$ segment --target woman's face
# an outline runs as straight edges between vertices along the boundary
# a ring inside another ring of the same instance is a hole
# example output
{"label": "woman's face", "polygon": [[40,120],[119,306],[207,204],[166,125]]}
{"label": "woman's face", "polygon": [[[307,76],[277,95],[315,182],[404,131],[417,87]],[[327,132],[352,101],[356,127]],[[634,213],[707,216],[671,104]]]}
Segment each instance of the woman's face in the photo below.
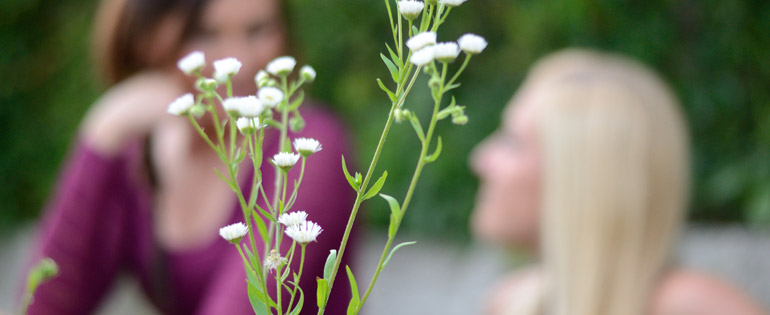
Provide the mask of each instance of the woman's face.
{"label": "woman's face", "polygon": [[505,109],[502,125],[496,133],[490,136],[475,148],[471,158],[472,168],[480,180],[475,208],[472,218],[472,231],[478,237],[500,243],[529,249],[533,249],[538,241],[541,180],[541,156],[535,129],[533,98],[537,94],[530,88],[523,88]]}
{"label": "woman's face", "polygon": [[208,64],[204,71],[204,75],[211,76],[213,72],[213,61],[231,56],[242,62],[242,67],[240,71],[233,79],[233,86],[234,94],[239,95],[255,94],[256,90],[254,76],[257,71],[265,67],[268,62],[284,53],[285,47],[285,32],[279,0],[210,0],[203,9],[199,18],[199,24],[188,41],[183,46],[180,57],[198,49],[205,53]]}

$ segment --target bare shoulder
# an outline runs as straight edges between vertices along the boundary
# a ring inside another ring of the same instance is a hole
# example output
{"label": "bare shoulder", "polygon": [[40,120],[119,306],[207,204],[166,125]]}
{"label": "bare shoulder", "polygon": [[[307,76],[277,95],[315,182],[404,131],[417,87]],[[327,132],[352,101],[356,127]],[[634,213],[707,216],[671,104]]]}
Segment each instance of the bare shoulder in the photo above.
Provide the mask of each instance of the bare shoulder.
{"label": "bare shoulder", "polygon": [[525,297],[530,295],[539,286],[540,276],[539,268],[535,266],[531,266],[505,275],[489,292],[483,308],[484,314],[491,315],[504,314],[511,306],[513,297]]}
{"label": "bare shoulder", "polygon": [[653,304],[653,315],[660,315],[676,314],[719,315],[724,314],[739,315],[762,315],[767,314],[760,305],[739,289],[716,277],[707,273],[684,269],[679,269],[672,272],[664,278],[656,294]]}

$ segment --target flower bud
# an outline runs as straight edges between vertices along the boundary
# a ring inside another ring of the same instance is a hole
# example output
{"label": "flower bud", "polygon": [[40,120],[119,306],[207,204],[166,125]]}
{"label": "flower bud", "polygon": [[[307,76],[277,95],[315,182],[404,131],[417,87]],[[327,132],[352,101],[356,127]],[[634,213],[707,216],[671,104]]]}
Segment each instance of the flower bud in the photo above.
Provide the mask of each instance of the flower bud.
{"label": "flower bud", "polygon": [[261,70],[256,74],[254,79],[257,86],[261,88],[262,87],[266,86],[267,83],[270,78],[268,73],[264,70]]}
{"label": "flower bud", "polygon": [[396,109],[394,112],[394,118],[397,123],[400,123],[405,121],[409,119],[409,117],[411,114],[409,110],[405,109]]}
{"label": "flower bud", "polygon": [[300,72],[300,76],[306,81],[304,82],[312,82],[314,81],[316,77],[316,73],[315,69],[311,66],[310,65],[306,65],[301,68]]}
{"label": "flower bud", "polygon": [[201,104],[199,104],[194,106],[190,109],[189,113],[195,117],[198,118],[202,117],[205,113],[206,111],[205,107]]}
{"label": "flower bud", "polygon": [[453,115],[452,118],[452,123],[456,125],[463,125],[467,124],[468,120],[469,120],[467,116],[463,114],[459,115]]}
{"label": "flower bud", "polygon": [[303,130],[305,126],[305,122],[303,118],[298,115],[296,115],[290,119],[289,122],[290,129],[294,132],[299,132]]}
{"label": "flower bud", "polygon": [[218,85],[217,81],[212,79],[204,78],[200,78],[196,81],[195,85],[198,90],[203,92],[212,91],[216,89]]}
{"label": "flower bud", "polygon": [[424,3],[419,1],[409,0],[403,0],[398,2],[398,7],[399,11],[404,18],[411,21],[418,17],[422,12],[424,8]]}

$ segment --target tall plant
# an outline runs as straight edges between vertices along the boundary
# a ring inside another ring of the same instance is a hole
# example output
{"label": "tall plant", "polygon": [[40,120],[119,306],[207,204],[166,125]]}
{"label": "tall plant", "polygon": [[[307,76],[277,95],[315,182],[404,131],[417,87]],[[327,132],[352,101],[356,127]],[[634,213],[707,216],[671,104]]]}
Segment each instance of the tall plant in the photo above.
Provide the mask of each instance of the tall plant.
{"label": "tall plant", "polygon": [[[304,173],[306,160],[321,149],[320,142],[309,138],[293,139],[293,153],[287,130],[299,131],[305,125],[299,111],[305,97],[300,88],[315,79],[316,74],[312,67],[304,65],[294,77],[295,59],[287,56],[275,59],[256,75],[257,95],[234,98],[232,91],[232,78],[240,69],[241,63],[233,57],[215,61],[213,78],[204,77],[201,70],[206,65],[205,56],[199,52],[194,52],[179,61],[178,67],[187,74],[196,76],[199,93],[182,95],[169,106],[170,113],[186,117],[227,167],[227,174],[216,173],[237,195],[245,221],[225,227],[219,230],[222,237],[233,244],[242,257],[247,276],[248,295],[256,314],[296,314],[303,308],[305,292],[298,286],[304,265],[306,247],[323,231],[319,225],[308,220],[305,212],[293,210]],[[356,278],[347,265],[346,271],[352,290],[347,314],[357,314],[368,298],[381,272],[397,249],[415,242],[402,243],[394,246],[394,240],[425,166],[439,159],[443,143],[435,131],[438,122],[448,118],[456,125],[464,125],[468,120],[463,106],[457,105],[454,98],[447,100],[447,94],[461,85],[456,81],[473,56],[486,48],[487,42],[479,35],[467,34],[452,42],[438,42],[438,31],[453,10],[466,0],[404,0],[396,2],[394,9],[390,0],[384,0],[394,40],[380,56],[390,74],[389,83],[376,80],[391,102],[391,108],[368,168],[364,173],[350,173],[343,157],[342,170],[356,196],[340,246],[327,257],[323,277],[317,277],[317,298],[318,314],[324,313],[346,249],[352,227],[362,203],[378,195],[388,203],[391,211],[388,238],[371,282],[361,295]],[[373,175],[393,123],[409,122],[421,144],[416,166],[405,196],[401,201],[380,192],[387,179],[387,170],[372,183]],[[279,151],[271,160],[276,172],[273,197],[268,199],[262,180],[263,144],[266,127],[280,130]],[[422,122],[406,105],[408,96],[420,74],[427,76],[432,98],[432,112],[429,120]],[[244,193],[236,180],[238,169],[248,155],[254,170],[251,193]],[[207,134],[198,121],[209,115],[214,129],[213,134]],[[291,238],[292,244],[288,252],[281,253],[281,245],[284,234]],[[288,173],[294,169],[300,163],[298,181],[288,184]],[[276,296],[269,296],[267,288],[275,279]],[[262,241],[265,249],[262,254],[255,250],[257,241]],[[299,269],[292,270],[289,263],[299,258]],[[220,95],[217,88],[224,84],[226,95]],[[265,209],[258,204],[258,198],[264,198]],[[240,245],[244,238],[249,246]],[[285,310],[283,300],[289,301]]]}

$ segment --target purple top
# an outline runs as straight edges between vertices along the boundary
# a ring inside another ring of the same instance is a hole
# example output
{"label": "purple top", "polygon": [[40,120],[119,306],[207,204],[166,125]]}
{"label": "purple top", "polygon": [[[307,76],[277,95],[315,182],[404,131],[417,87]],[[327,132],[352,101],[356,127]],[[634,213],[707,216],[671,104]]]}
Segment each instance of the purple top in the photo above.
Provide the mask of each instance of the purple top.
{"label": "purple top", "polygon": [[[153,234],[153,192],[143,167],[143,144],[137,141],[116,157],[103,156],[81,141],[75,147],[62,173],[43,220],[34,259],[49,256],[59,264],[60,272],[57,277],[41,285],[29,310],[29,314],[89,314],[97,308],[119,272],[127,272],[137,277],[145,294],[163,314],[207,315],[234,314],[253,314],[247,295],[244,266],[236,248],[218,236],[204,246],[191,250],[165,250],[158,245]],[[301,281],[305,299],[302,314],[316,314],[316,277],[323,277],[323,266],[330,249],[335,249],[339,246],[355,195],[341,172],[340,156],[350,152],[345,129],[333,115],[317,107],[304,106],[302,112],[307,124],[301,133],[289,133],[290,138],[311,137],[322,142],[323,150],[308,158],[305,176],[294,210],[306,210],[310,219],[324,228],[316,243],[308,244],[306,262]],[[349,286],[343,271],[335,284],[327,314],[344,314],[349,300]],[[277,131],[269,130],[264,143],[266,161],[278,150]],[[274,169],[269,162],[264,162],[262,169],[267,196],[272,196]],[[243,222],[242,211],[233,193],[230,223]],[[244,193],[250,191],[251,174],[241,179]],[[299,175],[296,169],[289,176],[290,183]],[[264,258],[262,243],[258,238],[257,247]],[[290,242],[284,241],[282,254],[288,250]],[[275,297],[275,284],[267,286]],[[348,250],[344,258],[352,257],[353,251]],[[298,268],[298,254],[292,269]],[[349,264],[350,259],[343,259],[343,265]],[[218,230],[211,230],[212,235],[218,235]],[[243,166],[251,164],[247,158]]]}

